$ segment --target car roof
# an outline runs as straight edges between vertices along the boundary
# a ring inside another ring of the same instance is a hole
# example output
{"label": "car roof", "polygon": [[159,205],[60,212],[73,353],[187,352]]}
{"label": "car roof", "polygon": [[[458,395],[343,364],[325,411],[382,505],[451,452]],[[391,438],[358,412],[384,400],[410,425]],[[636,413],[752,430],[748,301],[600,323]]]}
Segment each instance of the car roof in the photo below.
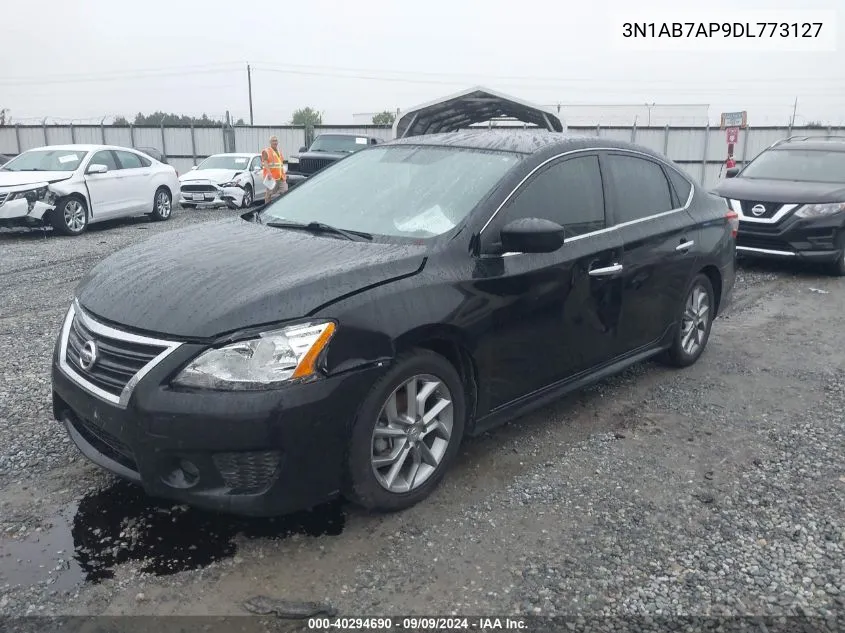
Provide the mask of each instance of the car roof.
{"label": "car roof", "polygon": [[542,130],[466,130],[436,134],[414,136],[390,141],[382,145],[421,145],[504,151],[530,155],[543,151],[557,149],[563,152],[570,150],[598,148],[609,149],[625,149],[647,154],[663,161],[669,160],[660,154],[646,147],[629,142],[602,137],[573,135]]}
{"label": "car roof", "polygon": [[845,139],[837,140],[810,140],[790,141],[781,143],[771,148],[773,151],[794,149],[820,151],[839,152],[845,152]]}
{"label": "car roof", "polygon": [[253,157],[261,154],[259,152],[253,152],[249,153],[222,153],[212,154],[206,158],[217,157],[227,156],[236,157]]}
{"label": "car roof", "polygon": [[110,145],[76,144],[68,144],[64,145],[51,145],[31,148],[25,151],[36,150],[48,150],[71,151],[80,151],[84,152],[102,150],[122,150],[139,151],[139,150],[130,147]]}

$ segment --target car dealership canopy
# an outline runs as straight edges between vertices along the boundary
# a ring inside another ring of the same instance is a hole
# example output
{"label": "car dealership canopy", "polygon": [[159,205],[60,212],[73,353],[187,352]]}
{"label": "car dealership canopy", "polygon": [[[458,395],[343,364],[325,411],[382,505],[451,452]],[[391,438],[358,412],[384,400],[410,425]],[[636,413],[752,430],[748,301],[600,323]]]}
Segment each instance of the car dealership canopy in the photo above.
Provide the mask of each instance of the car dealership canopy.
{"label": "car dealership canopy", "polygon": [[454,131],[465,129],[474,124],[486,122],[499,117],[509,117],[554,132],[563,132],[563,125],[559,117],[551,112],[528,102],[479,86],[410,109],[401,113],[394,123],[394,137],[397,138]]}

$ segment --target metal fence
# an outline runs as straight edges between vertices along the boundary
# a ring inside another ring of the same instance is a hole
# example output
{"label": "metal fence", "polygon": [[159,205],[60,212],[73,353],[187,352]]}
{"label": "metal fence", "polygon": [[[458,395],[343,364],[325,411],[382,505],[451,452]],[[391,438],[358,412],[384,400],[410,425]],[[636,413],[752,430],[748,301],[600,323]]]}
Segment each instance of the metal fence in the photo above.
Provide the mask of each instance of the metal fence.
{"label": "metal fence", "polygon": [[[0,154],[14,155],[31,148],[47,145],[79,143],[106,144],[133,147],[153,147],[163,152],[180,174],[185,172],[211,154],[227,152],[256,152],[265,147],[271,135],[277,136],[284,157],[295,153],[316,135],[324,133],[342,133],[376,137],[385,140],[392,138],[392,128],[380,126],[319,126],[309,129],[293,126],[177,127],[38,125],[0,126]],[[587,135],[635,142],[667,155],[697,181],[709,187],[718,181],[727,150],[725,132],[717,127],[568,126],[567,134]],[[840,128],[812,128],[761,127],[742,130],[733,154],[739,165],[751,160],[761,151],[780,138],[795,134],[813,136],[842,133]]]}

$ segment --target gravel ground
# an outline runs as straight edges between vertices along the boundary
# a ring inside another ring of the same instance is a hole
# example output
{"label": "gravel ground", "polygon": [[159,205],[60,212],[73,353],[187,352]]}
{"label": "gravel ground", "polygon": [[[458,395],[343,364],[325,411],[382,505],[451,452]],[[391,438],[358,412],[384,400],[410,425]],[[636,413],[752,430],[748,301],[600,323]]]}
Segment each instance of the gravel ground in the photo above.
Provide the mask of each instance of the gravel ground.
{"label": "gravel ground", "polygon": [[59,324],[79,278],[102,257],[151,233],[232,214],[226,211],[176,212],[169,223],[125,222],[72,239],[0,233],[0,453],[0,614],[243,614],[243,601],[260,594],[284,600],[327,601],[344,614],[531,614],[593,617],[791,615],[843,618],[845,608],[845,331],[841,328],[845,283],[811,270],[775,265],[746,265],[740,271],[732,307],[716,322],[707,353],[694,367],[678,372],[648,362],[464,445],[460,461],[428,502],[399,514],[375,516],[338,504],[308,515],[272,522],[241,521],[152,502],[85,462],[50,418],[49,358]]}

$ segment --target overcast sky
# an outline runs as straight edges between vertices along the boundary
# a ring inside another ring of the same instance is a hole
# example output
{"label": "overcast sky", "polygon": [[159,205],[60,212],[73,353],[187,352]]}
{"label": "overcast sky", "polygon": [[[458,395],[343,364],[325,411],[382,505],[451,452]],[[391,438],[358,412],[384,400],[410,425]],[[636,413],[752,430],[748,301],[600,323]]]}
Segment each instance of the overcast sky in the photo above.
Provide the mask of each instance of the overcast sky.
{"label": "overcast sky", "polygon": [[[750,124],[785,124],[798,96],[798,123],[820,119],[834,125],[845,124],[845,3],[841,0],[772,0],[661,2],[616,0],[566,1],[442,0],[332,0],[236,2],[232,0],[172,1],[43,0],[7,3],[3,12],[3,54],[0,63],[0,107],[10,108],[13,119],[28,123],[45,116],[80,120],[158,110],[219,116],[229,109],[235,118],[249,119],[246,62],[253,64],[254,115],[256,124],[287,123],[294,109],[308,104],[324,112],[324,123],[352,123],[352,114],[408,107],[479,84],[544,105],[559,103],[708,103],[714,121],[721,111],[748,110]],[[766,9],[770,13],[797,9],[839,9],[836,31],[836,52],[778,52],[770,50],[695,52],[630,52],[610,38],[622,28],[613,22],[625,8],[636,20],[671,19],[673,6],[697,6],[698,14],[715,21],[734,20],[738,10]]]}

